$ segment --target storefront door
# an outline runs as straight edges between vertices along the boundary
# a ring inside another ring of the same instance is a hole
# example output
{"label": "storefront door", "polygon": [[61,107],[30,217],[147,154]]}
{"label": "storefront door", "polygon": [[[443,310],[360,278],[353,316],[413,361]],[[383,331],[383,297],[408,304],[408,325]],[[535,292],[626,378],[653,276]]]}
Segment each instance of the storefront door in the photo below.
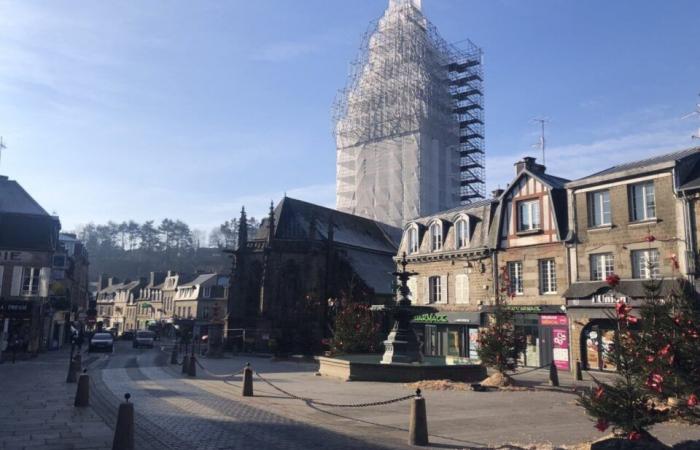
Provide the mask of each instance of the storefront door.
{"label": "storefront door", "polygon": [[608,354],[609,350],[614,343],[615,333],[611,326],[606,326],[606,324],[594,324],[584,328],[582,341],[585,346],[585,363],[587,370],[600,370],[615,371],[616,367],[612,361],[609,361]]}

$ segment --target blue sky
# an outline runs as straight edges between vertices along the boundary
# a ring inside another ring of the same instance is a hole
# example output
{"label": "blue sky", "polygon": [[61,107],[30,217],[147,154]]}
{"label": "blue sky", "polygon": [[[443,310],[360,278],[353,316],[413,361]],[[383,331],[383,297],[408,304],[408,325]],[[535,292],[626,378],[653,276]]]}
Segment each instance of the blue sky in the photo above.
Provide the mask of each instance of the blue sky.
{"label": "blue sky", "polygon": [[[0,132],[9,147],[3,152],[0,172],[19,181],[47,210],[59,214],[65,230],[92,221],[179,218],[204,231],[237,214],[243,204],[256,216],[264,215],[269,201],[287,195],[330,206],[334,204],[335,151],[330,114],[336,91],[344,86],[350,62],[356,57],[361,37],[369,22],[382,14],[388,0],[125,1],[121,2],[0,0]],[[537,128],[530,120],[536,116],[549,116],[547,164],[550,172],[572,179],[616,163],[693,145],[690,137],[700,120],[680,120],[700,99],[700,3],[694,0],[656,1],[608,1],[424,0],[423,10],[448,42],[469,38],[485,49],[487,189],[503,186],[511,179],[513,162],[525,154],[536,154]]]}

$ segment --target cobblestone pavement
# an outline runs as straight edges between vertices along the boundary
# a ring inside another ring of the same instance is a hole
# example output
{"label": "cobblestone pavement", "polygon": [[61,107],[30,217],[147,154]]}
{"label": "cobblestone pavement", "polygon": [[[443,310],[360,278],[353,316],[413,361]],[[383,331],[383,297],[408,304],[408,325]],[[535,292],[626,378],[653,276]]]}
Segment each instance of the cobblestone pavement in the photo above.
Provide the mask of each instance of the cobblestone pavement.
{"label": "cobblestone pavement", "polygon": [[111,448],[113,432],[91,407],[85,408],[75,408],[73,404],[77,385],[64,382],[67,374],[69,354],[64,351],[42,354],[37,358],[18,362],[14,364],[7,362],[0,364],[0,444],[0,448],[7,449],[107,449]]}

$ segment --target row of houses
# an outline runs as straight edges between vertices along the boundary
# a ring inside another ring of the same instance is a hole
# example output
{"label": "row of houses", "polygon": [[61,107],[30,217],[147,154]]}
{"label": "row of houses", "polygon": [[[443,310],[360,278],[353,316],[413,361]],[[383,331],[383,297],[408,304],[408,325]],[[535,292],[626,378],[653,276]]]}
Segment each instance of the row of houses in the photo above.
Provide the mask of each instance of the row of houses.
{"label": "row of houses", "polygon": [[[573,181],[551,174],[533,158],[527,157],[515,164],[515,175],[506,189],[493,192],[493,198],[410,221],[404,229],[397,259],[405,254],[411,271],[418,273],[409,282],[413,304],[431,306],[434,312],[416,317],[414,323],[426,353],[456,360],[476,357],[478,330],[496,299],[501,297],[515,313],[516,326],[524,333],[527,346],[521,361],[527,366],[538,367],[554,363],[561,369],[570,371],[578,360],[588,370],[614,370],[604,353],[613,340],[615,326],[611,312],[616,302],[623,301],[637,307],[647,293],[643,282],[652,278],[660,280],[662,291],[669,292],[678,276],[695,283],[697,262],[698,196],[700,192],[700,147],[615,166]],[[614,290],[605,280],[614,273],[621,279]]]}
{"label": "row of houses", "polygon": [[[426,355],[442,356],[454,363],[477,358],[478,332],[499,297],[506,297],[527,344],[521,360],[526,366],[539,367],[554,362],[561,370],[573,370],[576,360],[589,370],[614,370],[604,356],[613,338],[614,324],[610,317],[616,301],[625,301],[636,307],[645,295],[644,280],[658,278],[667,292],[677,276],[695,283],[697,262],[698,195],[700,190],[700,147],[691,149],[615,166],[574,181],[548,173],[545,166],[529,156],[515,163],[515,176],[505,189],[494,190],[492,198],[409,221],[403,229],[287,197],[273,207],[254,236],[248,237],[245,225],[239,229],[239,246],[233,253],[234,268],[228,308],[228,330],[243,329],[258,348],[264,350],[316,352],[323,348],[322,341],[330,337],[336,300],[367,301],[378,304],[391,302],[396,294],[395,264],[405,256],[410,271],[417,273],[409,281],[412,302],[428,312],[414,318],[413,323]],[[605,280],[614,273],[622,279],[614,291]],[[244,210],[239,223],[246,224]]]}
{"label": "row of houses", "polygon": [[0,360],[11,351],[26,355],[35,355],[39,352],[58,348],[68,341],[71,333],[71,325],[86,318],[90,308],[90,295],[88,291],[88,254],[83,244],[72,233],[61,233],[61,224],[59,218],[47,213],[18,182],[0,175]]}
{"label": "row of houses", "polygon": [[226,312],[229,284],[229,276],[216,273],[206,273],[188,274],[169,271],[167,273],[151,272],[148,277],[121,281],[113,277],[101,276],[98,282],[98,289],[96,294],[97,322],[104,330],[112,330],[117,336],[127,331],[155,329],[169,334],[179,328],[186,328],[195,335],[202,336],[207,335],[211,326],[215,324],[223,324]]}

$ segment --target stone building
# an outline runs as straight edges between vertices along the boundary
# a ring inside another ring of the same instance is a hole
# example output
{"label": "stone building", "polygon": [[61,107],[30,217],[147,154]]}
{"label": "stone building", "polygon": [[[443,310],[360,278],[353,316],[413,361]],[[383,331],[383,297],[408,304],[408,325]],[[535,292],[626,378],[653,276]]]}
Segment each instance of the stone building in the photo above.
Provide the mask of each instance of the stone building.
{"label": "stone building", "polygon": [[271,205],[269,217],[263,220],[257,234],[249,239],[247,233],[245,211],[241,214],[238,249],[233,252],[234,262],[228,311],[228,339],[244,335],[250,344],[264,350],[309,352],[320,348],[322,339],[329,335],[329,298],[344,298],[381,304],[393,297],[393,282],[394,260],[401,234],[399,229],[365,218],[286,197],[275,208]]}
{"label": "stone building", "polygon": [[224,319],[228,298],[228,291],[230,282],[229,276],[215,273],[198,274],[192,281],[186,282],[178,286],[174,299],[174,305],[175,317],[192,321],[192,331],[194,336],[204,336],[209,334],[209,328],[214,324]]}
{"label": "stone building", "polygon": [[461,206],[438,214],[409,221],[405,227],[398,254],[406,256],[409,271],[416,273],[408,281],[411,301],[414,305],[430,307],[432,311],[417,316],[413,319],[414,329],[423,345],[424,355],[445,356],[447,360],[478,359],[476,352],[479,326],[482,322],[482,313],[495,300],[494,281],[497,274],[494,270],[492,224],[498,204],[496,200],[484,200],[465,206]]}
{"label": "stone building", "polygon": [[[647,294],[643,283],[652,277],[661,280],[662,292],[666,292],[674,285],[674,278],[681,276],[692,282],[696,280],[697,254],[698,194],[700,190],[700,146],[682,151],[614,166],[589,176],[567,183],[569,207],[569,226],[576,231],[570,247],[570,276],[572,283],[565,293],[571,330],[573,360],[579,360],[585,369],[615,370],[604,358],[608,346],[613,340],[615,326],[612,313],[616,301],[624,301],[636,307]],[[611,274],[618,275],[621,281],[613,290],[605,280]]]}
{"label": "stone building", "polygon": [[58,218],[50,215],[15,181],[0,175],[0,358],[9,348],[10,343],[18,339],[20,343],[18,351],[22,353],[34,354],[47,348],[51,324],[57,311],[49,301],[49,286],[51,275],[52,258],[57,249],[60,224]]}
{"label": "stone building", "polygon": [[146,329],[150,326],[159,324],[164,318],[163,298],[162,289],[166,274],[161,272],[150,272],[146,283],[139,291],[137,298],[131,304],[127,304],[127,310],[130,312],[127,314],[128,320],[124,330],[141,330]]}

